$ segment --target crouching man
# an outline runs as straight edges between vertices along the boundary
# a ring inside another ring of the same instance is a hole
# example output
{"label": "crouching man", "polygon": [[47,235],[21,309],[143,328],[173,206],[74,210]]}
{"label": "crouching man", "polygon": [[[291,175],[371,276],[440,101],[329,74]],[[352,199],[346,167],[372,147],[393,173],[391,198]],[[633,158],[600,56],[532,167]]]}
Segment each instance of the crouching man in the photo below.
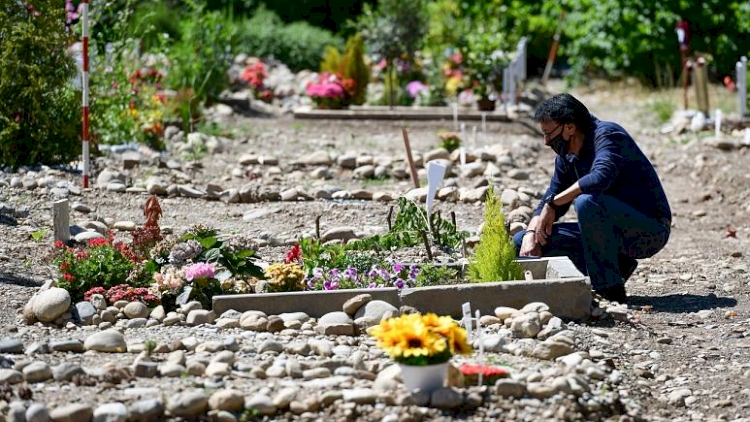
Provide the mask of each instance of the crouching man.
{"label": "crouching man", "polygon": [[[514,239],[518,256],[568,256],[580,271],[589,276],[594,290],[604,298],[621,303],[628,302],[624,284],[637,266],[636,260],[653,256],[665,246],[670,235],[671,210],[661,183],[653,166],[629,134],[619,124],[600,120],[593,116],[583,104],[570,94],[562,93],[546,100],[535,110],[535,117],[544,135],[544,143],[556,152],[555,167],[548,189],[536,209],[527,229],[516,234]],[[577,214],[577,222],[557,222],[572,206]]]}

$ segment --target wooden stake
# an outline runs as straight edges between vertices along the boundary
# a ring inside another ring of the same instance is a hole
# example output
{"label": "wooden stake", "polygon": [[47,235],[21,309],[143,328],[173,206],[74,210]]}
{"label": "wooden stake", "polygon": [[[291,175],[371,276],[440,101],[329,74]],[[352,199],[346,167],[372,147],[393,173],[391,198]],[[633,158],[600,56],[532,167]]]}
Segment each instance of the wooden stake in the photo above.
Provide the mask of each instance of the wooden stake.
{"label": "wooden stake", "polygon": [[389,233],[392,229],[392,218],[394,207],[392,206],[390,206],[389,211],[387,217],[387,221]]}
{"label": "wooden stake", "polygon": [[320,238],[320,223],[321,215],[319,215],[316,217],[315,224],[316,236],[319,241]]}
{"label": "wooden stake", "polygon": [[70,240],[69,213],[69,201],[65,199],[54,201],[53,206],[54,232],[54,237],[55,241],[59,240],[67,244]]}
{"label": "wooden stake", "polygon": [[429,260],[432,261],[433,258],[430,245],[429,240],[425,231],[424,230],[420,230],[419,232],[424,242],[426,249],[427,255]]}
{"label": "wooden stake", "polygon": [[407,130],[404,128],[402,131],[407,158],[410,168],[412,178],[415,188],[420,188],[420,184],[417,173],[416,167],[413,159]]}
{"label": "wooden stake", "polygon": [[456,215],[454,211],[451,211],[450,215],[452,224],[457,231]]}

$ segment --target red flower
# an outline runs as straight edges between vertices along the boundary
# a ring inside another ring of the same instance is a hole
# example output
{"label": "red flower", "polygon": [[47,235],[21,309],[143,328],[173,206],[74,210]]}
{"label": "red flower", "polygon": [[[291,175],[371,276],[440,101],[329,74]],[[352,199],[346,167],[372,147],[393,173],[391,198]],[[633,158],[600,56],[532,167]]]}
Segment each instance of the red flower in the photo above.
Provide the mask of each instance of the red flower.
{"label": "red flower", "polygon": [[68,263],[63,263],[59,265],[59,269],[62,271],[66,271],[72,266]]}
{"label": "red flower", "polygon": [[474,385],[478,383],[478,379],[480,374],[482,375],[482,383],[486,385],[494,385],[497,380],[501,378],[505,378],[509,376],[509,372],[506,368],[494,366],[477,364],[464,363],[459,368],[459,369],[463,376],[467,385]]}
{"label": "red flower", "polygon": [[65,246],[62,240],[58,240],[54,242],[54,248],[63,248]]}
{"label": "red flower", "polygon": [[295,244],[292,248],[287,254],[285,261],[286,264],[297,262],[300,262],[302,258],[301,249],[299,245],[300,244]]}
{"label": "red flower", "polygon": [[75,278],[72,274],[68,273],[64,273],[63,276],[64,280],[70,282],[74,281],[75,279]]}
{"label": "red flower", "polygon": [[94,247],[107,245],[111,244],[109,240],[105,238],[96,238],[88,240],[88,244],[90,247]]}

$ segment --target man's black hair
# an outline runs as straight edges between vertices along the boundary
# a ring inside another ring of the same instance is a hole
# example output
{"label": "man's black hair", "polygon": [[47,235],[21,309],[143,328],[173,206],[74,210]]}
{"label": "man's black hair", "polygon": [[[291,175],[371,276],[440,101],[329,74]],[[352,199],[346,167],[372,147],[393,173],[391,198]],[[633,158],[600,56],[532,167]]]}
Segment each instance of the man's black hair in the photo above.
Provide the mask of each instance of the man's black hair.
{"label": "man's black hair", "polygon": [[573,123],[582,131],[585,133],[589,132],[593,127],[592,116],[586,106],[573,96],[567,93],[560,93],[542,102],[535,111],[534,119],[538,122],[549,121],[555,121],[560,124]]}

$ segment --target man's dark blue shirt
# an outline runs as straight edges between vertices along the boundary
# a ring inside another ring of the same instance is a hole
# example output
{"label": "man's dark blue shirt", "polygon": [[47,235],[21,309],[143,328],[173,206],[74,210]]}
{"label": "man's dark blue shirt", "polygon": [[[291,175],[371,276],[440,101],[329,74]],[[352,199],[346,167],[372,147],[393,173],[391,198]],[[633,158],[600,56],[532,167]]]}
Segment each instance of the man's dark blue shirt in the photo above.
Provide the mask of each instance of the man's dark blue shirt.
{"label": "man's dark blue shirt", "polygon": [[[652,164],[625,129],[613,122],[602,121],[592,116],[593,129],[585,136],[584,144],[578,157],[569,152],[565,157],[557,156],[555,162],[555,170],[545,196],[559,194],[577,181],[583,194],[603,194],[612,196],[631,206],[645,215],[661,221],[668,226],[671,221],[671,210],[664,190]],[[559,207],[556,220],[565,214],[570,207],[570,203]],[[540,214],[544,204],[540,202],[534,213],[535,217]]]}

